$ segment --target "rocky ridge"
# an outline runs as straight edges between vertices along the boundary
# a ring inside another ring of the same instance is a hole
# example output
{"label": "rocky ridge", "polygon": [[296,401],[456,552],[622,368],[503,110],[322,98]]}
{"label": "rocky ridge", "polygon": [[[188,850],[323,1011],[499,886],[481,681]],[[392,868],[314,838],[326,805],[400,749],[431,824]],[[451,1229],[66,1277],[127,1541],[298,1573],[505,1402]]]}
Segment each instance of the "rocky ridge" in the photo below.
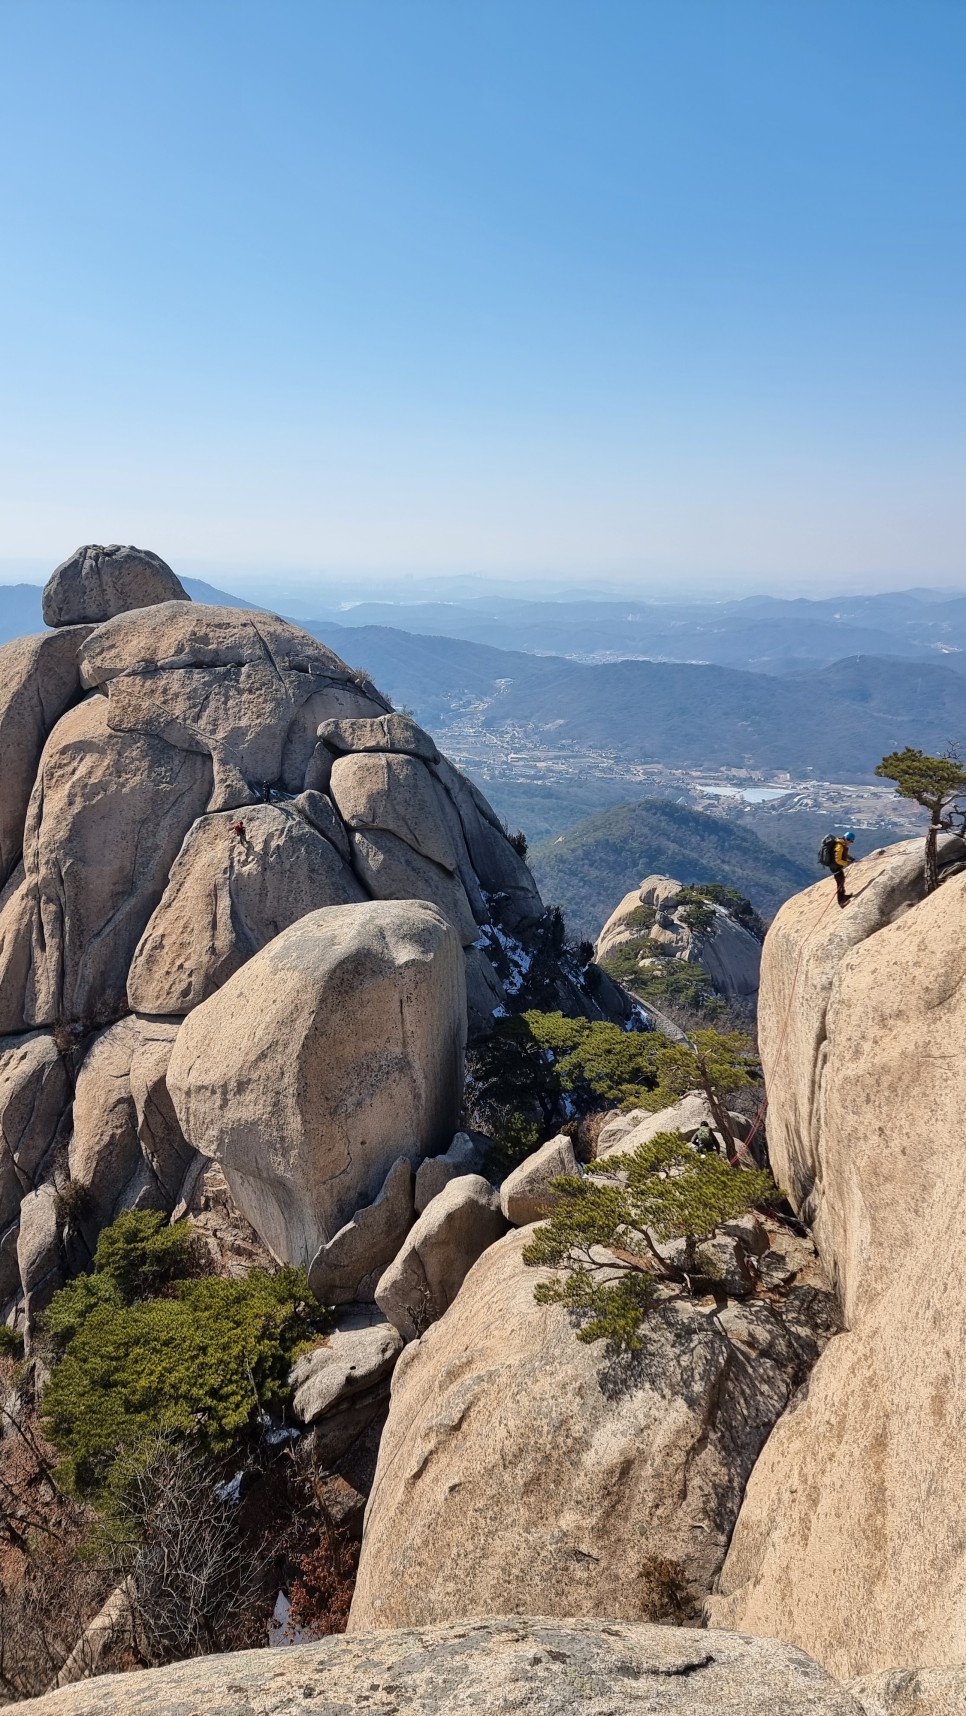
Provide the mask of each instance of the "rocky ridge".
{"label": "rocky ridge", "polygon": [[774,1169],[809,1222],[828,1270],[838,1284],[847,1328],[817,1361],[806,1392],[777,1424],[752,1474],[710,1612],[713,1623],[782,1636],[813,1652],[832,1672],[852,1676],[915,1661],[923,1669],[951,1668],[966,1661],[966,1503],[964,1489],[966,1398],[959,1347],[966,1314],[960,1256],[966,1161],[961,1150],[966,1016],[961,954],[966,942],[966,846],[954,836],[941,843],[942,886],[924,899],[921,840],[874,853],[851,870],[848,910],[837,911],[828,880],[794,899],[780,912],[766,940],[760,1012],[761,1048],[770,1097],[769,1137]]}
{"label": "rocky ridge", "polygon": [[[544,933],[546,914],[530,873],[480,792],[440,755],[431,738],[320,642],[272,615],[191,603],[171,569],[151,552],[114,546],[81,548],[55,571],[45,593],[45,616],[55,630],[0,649],[0,1140],[0,1315],[31,1318],[65,1276],[84,1266],[100,1229],[126,1207],[176,1208],[197,1150],[218,1159],[238,1208],[279,1260],[306,1263],[360,1207],[373,1202],[393,1161],[445,1152],[460,1123],[463,1042],[519,989]],[[327,1071],[308,1101],[297,1093],[300,1061],[277,1056],[279,1035],[316,1064],[312,1032],[327,1036]],[[601,1013],[627,1005],[601,972],[596,1002],[575,974],[559,977],[564,1003]],[[347,1084],[360,1093],[337,1142],[329,1124]],[[271,1172],[256,1141],[269,1125],[279,1142]],[[274,1062],[270,1091],[251,1074],[262,1052]]]}

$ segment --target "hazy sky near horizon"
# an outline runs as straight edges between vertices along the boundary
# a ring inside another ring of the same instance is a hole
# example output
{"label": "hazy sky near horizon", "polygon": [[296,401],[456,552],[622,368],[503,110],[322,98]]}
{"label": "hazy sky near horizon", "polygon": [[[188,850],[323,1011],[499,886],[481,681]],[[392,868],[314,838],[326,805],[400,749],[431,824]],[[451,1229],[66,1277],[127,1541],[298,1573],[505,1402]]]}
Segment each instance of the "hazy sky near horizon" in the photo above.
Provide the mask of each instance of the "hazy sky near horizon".
{"label": "hazy sky near horizon", "polygon": [[4,261],[0,277],[0,578],[33,577],[84,541],[133,541],[217,582],[275,566],[289,589],[303,576],[478,572],[668,588],[815,592],[921,583],[966,587],[966,4],[957,0],[0,0],[0,199]]}

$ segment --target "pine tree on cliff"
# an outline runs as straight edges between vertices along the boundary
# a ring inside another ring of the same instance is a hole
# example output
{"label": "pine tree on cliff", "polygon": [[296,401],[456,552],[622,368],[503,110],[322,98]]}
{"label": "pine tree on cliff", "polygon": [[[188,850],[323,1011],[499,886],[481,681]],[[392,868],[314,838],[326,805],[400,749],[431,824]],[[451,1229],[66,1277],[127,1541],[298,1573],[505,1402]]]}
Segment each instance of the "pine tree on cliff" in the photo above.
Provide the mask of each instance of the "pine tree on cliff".
{"label": "pine tree on cliff", "polygon": [[955,813],[966,818],[966,811],[955,802],[966,794],[966,770],[958,758],[951,753],[938,757],[929,756],[920,750],[907,747],[902,751],[888,754],[875,769],[875,775],[894,781],[899,795],[913,800],[930,812],[930,822],[926,832],[925,887],[927,895],[938,887],[938,836],[940,831],[952,829]]}

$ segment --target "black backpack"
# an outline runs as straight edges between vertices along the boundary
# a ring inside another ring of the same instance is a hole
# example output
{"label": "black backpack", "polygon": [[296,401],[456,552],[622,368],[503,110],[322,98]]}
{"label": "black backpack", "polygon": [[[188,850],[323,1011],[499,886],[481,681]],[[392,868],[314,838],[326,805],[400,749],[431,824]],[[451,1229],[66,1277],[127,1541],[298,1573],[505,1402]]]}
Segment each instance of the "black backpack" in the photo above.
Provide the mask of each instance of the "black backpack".
{"label": "black backpack", "polygon": [[829,834],[823,838],[818,854],[818,863],[825,868],[834,868],[836,863],[835,854],[836,836]]}

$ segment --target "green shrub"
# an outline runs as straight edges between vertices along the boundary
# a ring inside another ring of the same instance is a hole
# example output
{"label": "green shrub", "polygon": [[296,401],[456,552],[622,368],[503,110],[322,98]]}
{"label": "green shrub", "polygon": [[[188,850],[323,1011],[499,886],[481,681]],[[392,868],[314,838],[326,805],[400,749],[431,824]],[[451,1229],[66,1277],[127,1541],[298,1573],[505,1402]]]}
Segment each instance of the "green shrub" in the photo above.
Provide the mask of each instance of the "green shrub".
{"label": "green shrub", "polygon": [[0,1324],[0,1359],[17,1360],[21,1359],[23,1355],[23,1335],[5,1324]]}
{"label": "green shrub", "polygon": [[678,919],[690,929],[693,935],[699,938],[706,938],[714,932],[717,915],[712,905],[703,897],[703,890],[691,887],[686,887],[681,889],[677,895],[667,902],[669,907],[675,911]]}
{"label": "green shrub", "polygon": [[185,1223],[171,1225],[163,1212],[148,1210],[130,1210],[124,1212],[99,1235],[94,1260],[95,1273],[106,1275],[116,1286],[127,1301],[153,1296],[163,1284],[189,1273],[192,1265],[190,1232]]}
{"label": "green shrub", "polygon": [[65,1458],[64,1481],[82,1496],[102,1493],[122,1452],[129,1458],[159,1433],[195,1439],[204,1454],[223,1454],[248,1431],[256,1412],[286,1394],[288,1373],[296,1350],[323,1326],[324,1314],[311,1302],[304,1272],[287,1268],[273,1274],[257,1269],[241,1280],[211,1278],[178,1282],[168,1288],[168,1297],[126,1303],[117,1282],[102,1271],[57,1293],[47,1315],[47,1327],[68,1342],[43,1396],[42,1410],[46,1433]]}
{"label": "green shrub", "polygon": [[[659,1295],[662,1281],[690,1285],[689,1276],[700,1268],[698,1247],[722,1225],[775,1193],[768,1173],[733,1169],[717,1155],[697,1153],[678,1132],[663,1132],[612,1164],[595,1164],[592,1176],[564,1176],[553,1182],[560,1198],[546,1223],[540,1226],[523,1253],[525,1263],[561,1272],[535,1288],[537,1302],[563,1304],[574,1317],[581,1341],[607,1340],[610,1352],[633,1351],[641,1345],[641,1323]],[[661,1256],[656,1245],[677,1238],[685,1240],[684,1262],[672,1263]]]}
{"label": "green shrub", "polygon": [[639,904],[629,912],[623,920],[624,924],[630,928],[639,928],[642,932],[647,933],[652,929],[656,919],[656,908],[652,905]]}

